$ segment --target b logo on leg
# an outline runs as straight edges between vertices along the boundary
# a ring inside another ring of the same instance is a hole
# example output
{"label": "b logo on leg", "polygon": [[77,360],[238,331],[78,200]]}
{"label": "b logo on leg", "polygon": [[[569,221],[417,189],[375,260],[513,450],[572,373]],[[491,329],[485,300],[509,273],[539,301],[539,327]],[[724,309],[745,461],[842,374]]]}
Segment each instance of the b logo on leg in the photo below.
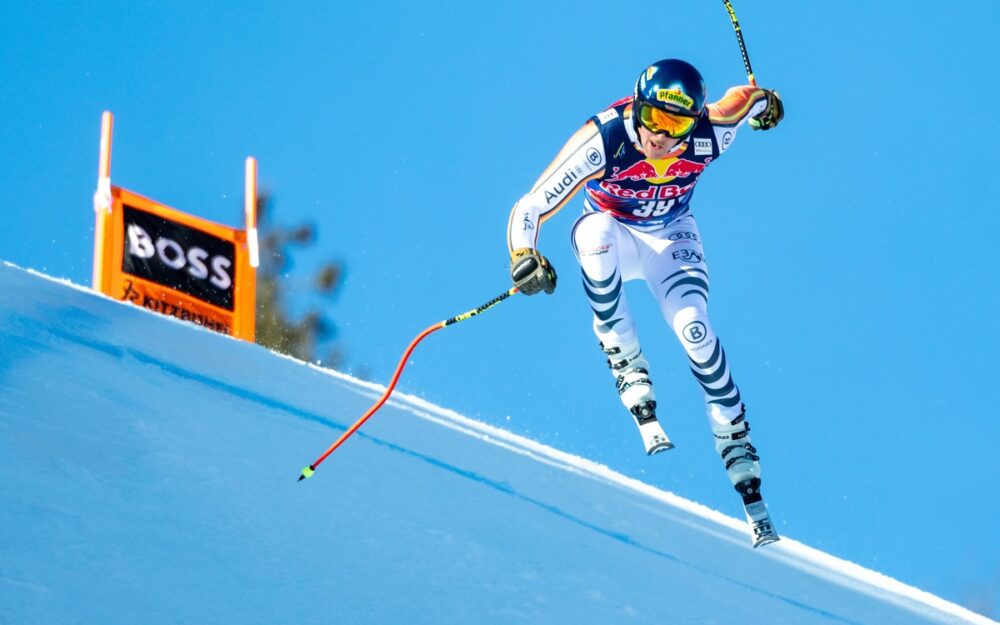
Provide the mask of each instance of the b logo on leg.
{"label": "b logo on leg", "polygon": [[685,326],[682,331],[682,334],[687,341],[693,344],[701,343],[706,338],[707,334],[706,329],[703,323],[699,321],[693,321]]}

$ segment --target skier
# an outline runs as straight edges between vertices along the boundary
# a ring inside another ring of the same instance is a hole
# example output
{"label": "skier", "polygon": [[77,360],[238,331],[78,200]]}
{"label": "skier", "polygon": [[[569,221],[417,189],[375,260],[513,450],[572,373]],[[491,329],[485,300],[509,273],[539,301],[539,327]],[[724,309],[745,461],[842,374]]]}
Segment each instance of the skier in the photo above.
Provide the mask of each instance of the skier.
{"label": "skier", "polygon": [[693,373],[704,391],[706,410],[726,472],[743,500],[756,547],[778,539],[761,498],[759,457],[750,440],[746,410],[730,372],[725,352],[707,316],[709,281],[702,240],[690,208],[692,193],[702,171],[730,147],[738,128],[746,121],[755,131],[773,128],[783,118],[783,105],[776,92],[749,85],[730,88],[722,99],[706,106],[707,89],[699,71],[683,60],[667,59],[652,64],[640,74],[631,97],[623,98],[590,119],[574,134],[533,187],[512,209],[507,227],[513,284],[524,294],[553,293],[557,279],[555,270],[537,248],[539,228],[581,189],[585,189],[584,211],[572,227],[572,247],[583,272],[583,286],[594,316],[593,327],[615,380],[620,398],[636,422],[648,455],[673,448],[657,418],[655,392],[621,283],[644,279],[688,356]]}

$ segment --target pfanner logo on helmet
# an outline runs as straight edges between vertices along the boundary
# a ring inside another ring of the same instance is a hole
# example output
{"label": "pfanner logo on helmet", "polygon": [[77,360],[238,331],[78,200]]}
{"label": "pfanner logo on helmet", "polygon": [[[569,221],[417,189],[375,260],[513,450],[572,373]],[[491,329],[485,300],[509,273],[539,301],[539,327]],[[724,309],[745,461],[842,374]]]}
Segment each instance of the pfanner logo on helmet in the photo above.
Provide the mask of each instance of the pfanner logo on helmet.
{"label": "pfanner logo on helmet", "polygon": [[693,108],[694,100],[678,90],[672,89],[659,89],[656,96],[659,101],[677,104],[687,109]]}

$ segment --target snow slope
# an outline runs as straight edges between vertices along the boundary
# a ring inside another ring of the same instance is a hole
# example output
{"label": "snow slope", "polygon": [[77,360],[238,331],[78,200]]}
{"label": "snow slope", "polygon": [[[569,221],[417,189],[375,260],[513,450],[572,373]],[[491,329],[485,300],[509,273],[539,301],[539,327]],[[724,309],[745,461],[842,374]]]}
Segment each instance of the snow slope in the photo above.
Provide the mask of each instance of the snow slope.
{"label": "snow slope", "polygon": [[5,264],[0,269],[0,623],[595,623],[734,623],[855,624],[994,623],[946,601],[790,540],[754,552],[743,523],[616,473],[610,469],[477,422],[410,396],[398,395],[306,482],[296,483],[297,475],[370,405],[382,387],[320,369]]}

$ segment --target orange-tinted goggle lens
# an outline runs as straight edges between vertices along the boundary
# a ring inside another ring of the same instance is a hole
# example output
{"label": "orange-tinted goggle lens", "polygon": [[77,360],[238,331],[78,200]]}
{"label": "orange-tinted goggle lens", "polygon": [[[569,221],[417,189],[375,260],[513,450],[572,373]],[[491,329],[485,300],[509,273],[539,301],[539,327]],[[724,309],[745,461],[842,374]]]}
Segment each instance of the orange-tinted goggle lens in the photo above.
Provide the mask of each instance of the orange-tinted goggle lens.
{"label": "orange-tinted goggle lens", "polygon": [[667,112],[644,103],[640,103],[638,112],[640,121],[646,128],[655,133],[664,133],[673,138],[683,137],[690,133],[697,121],[697,117],[686,116]]}

